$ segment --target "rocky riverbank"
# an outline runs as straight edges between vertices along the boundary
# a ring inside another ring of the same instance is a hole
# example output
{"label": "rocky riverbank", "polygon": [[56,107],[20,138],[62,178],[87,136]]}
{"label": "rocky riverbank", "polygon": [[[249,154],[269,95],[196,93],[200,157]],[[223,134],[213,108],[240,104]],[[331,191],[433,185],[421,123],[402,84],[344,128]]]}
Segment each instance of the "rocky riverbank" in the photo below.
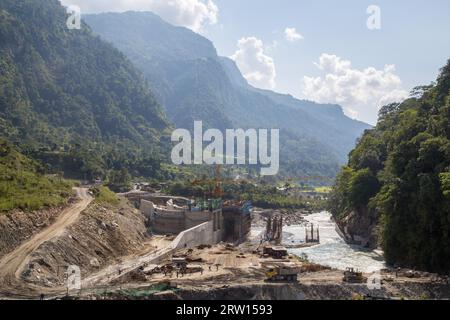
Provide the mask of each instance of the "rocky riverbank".
{"label": "rocky riverbank", "polygon": [[347,243],[359,245],[373,249],[377,248],[379,244],[378,233],[378,217],[374,216],[368,209],[360,209],[358,212],[354,211],[346,215],[341,219],[334,219],[338,227],[338,231]]}

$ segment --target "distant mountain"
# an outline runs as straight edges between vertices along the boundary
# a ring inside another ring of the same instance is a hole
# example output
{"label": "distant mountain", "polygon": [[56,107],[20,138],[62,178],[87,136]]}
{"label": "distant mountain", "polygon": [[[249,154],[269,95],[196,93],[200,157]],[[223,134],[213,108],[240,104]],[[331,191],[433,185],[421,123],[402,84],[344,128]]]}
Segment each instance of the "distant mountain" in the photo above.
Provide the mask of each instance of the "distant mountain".
{"label": "distant mountain", "polygon": [[160,137],[170,125],[140,72],[116,49],[93,34],[89,27],[83,23],[82,30],[69,30],[66,25],[67,16],[66,11],[57,0],[1,0],[0,5],[0,136],[19,146],[22,152],[45,163],[50,171],[61,170],[72,175],[84,177],[104,177],[108,170],[128,169],[138,175],[148,174],[158,167],[157,158],[162,155]]}
{"label": "distant mountain", "polygon": [[154,14],[147,12],[128,12],[124,13],[110,13],[84,16],[85,21],[104,39],[110,42],[127,55],[130,59],[146,76],[166,110],[168,116],[178,127],[191,129],[195,120],[203,120],[205,126],[221,129],[232,128],[281,128],[281,163],[283,172],[294,175],[312,175],[332,177],[355,144],[357,139],[369,125],[350,119],[344,115],[341,107],[332,105],[321,105],[268,91],[261,90],[251,87],[243,77],[232,60],[218,56],[211,41],[185,28],[172,26]]}

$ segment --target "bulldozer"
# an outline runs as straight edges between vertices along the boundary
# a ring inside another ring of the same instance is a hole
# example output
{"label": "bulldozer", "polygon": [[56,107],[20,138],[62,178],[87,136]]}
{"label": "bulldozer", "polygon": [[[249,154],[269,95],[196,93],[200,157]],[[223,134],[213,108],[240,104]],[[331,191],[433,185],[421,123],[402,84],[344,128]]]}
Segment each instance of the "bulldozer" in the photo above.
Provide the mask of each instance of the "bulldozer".
{"label": "bulldozer", "polygon": [[345,272],[344,273],[343,281],[349,283],[363,283],[367,281],[367,280],[363,275],[363,273],[353,268],[347,268]]}
{"label": "bulldozer", "polygon": [[298,280],[298,275],[300,272],[299,268],[288,265],[278,265],[276,266],[269,266],[267,271],[266,274],[267,277],[265,281],[268,282],[297,282]]}

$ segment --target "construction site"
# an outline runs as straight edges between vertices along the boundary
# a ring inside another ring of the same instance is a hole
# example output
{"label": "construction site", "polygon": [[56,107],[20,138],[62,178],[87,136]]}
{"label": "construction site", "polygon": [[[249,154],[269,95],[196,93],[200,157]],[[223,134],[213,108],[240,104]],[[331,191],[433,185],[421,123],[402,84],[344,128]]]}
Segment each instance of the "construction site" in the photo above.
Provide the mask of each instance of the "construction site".
{"label": "construction site", "polygon": [[[324,224],[307,222],[308,213],[299,211],[295,213],[255,208],[247,201],[222,201],[222,180],[216,176],[212,192],[200,199],[171,196],[150,190],[135,190],[117,196],[118,204],[97,203],[90,188],[77,188],[74,197],[67,207],[34,216],[17,212],[10,216],[4,216],[0,222],[0,238],[15,241],[3,241],[0,251],[0,298],[5,299],[273,299],[353,299],[357,297],[372,299],[418,298],[423,295],[438,299],[450,296],[449,280],[432,274],[410,273],[405,270],[382,269],[377,280],[382,286],[374,289],[366,284],[372,275],[352,268],[339,269],[313,262],[304,254],[295,254],[295,250],[322,248],[328,231]],[[300,236],[286,231],[286,227],[303,230]]]}

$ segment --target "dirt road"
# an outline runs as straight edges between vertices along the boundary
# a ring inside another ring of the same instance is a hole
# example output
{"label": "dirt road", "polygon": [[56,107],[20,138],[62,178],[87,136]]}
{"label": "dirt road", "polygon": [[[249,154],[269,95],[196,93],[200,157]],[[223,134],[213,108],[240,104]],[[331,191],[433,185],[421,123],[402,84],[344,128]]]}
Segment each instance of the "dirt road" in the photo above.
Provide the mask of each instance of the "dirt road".
{"label": "dirt road", "polygon": [[112,264],[98,272],[91,275],[87,278],[83,279],[82,286],[84,288],[99,286],[105,286],[111,282],[130,272],[155,261],[167,255],[172,252],[172,248],[170,246],[171,242],[165,237],[154,236],[152,240],[148,245],[145,252],[126,257],[124,257],[120,263]]}
{"label": "dirt road", "polygon": [[75,188],[79,201],[64,210],[58,218],[55,223],[43,230],[21,245],[12,252],[5,256],[0,261],[0,296],[11,296],[20,295],[28,296],[37,292],[38,288],[30,285],[25,284],[20,281],[20,276],[21,272],[29,260],[31,254],[44,243],[62,234],[67,227],[76,222],[81,212],[83,212],[94,199],[88,194],[88,189],[82,188]]}

